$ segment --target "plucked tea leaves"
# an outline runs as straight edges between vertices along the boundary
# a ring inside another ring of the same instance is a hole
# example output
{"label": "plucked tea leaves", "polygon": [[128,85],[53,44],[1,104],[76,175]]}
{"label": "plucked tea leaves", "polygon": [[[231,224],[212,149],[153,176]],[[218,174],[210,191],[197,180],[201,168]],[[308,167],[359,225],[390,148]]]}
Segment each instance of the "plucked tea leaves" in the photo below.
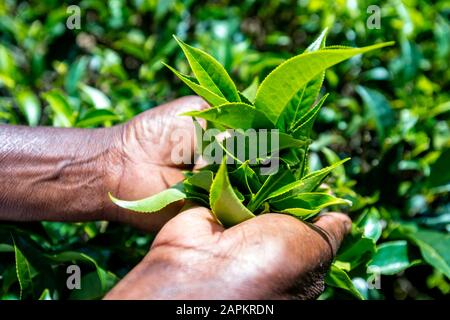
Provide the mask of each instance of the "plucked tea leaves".
{"label": "plucked tea leaves", "polygon": [[123,208],[138,212],[147,213],[151,213],[156,212],[162,209],[168,205],[175,202],[186,198],[186,194],[178,189],[173,188],[169,188],[157,194],[147,198],[139,200],[133,201],[127,201],[118,199],[109,194],[112,201],[117,205]]}

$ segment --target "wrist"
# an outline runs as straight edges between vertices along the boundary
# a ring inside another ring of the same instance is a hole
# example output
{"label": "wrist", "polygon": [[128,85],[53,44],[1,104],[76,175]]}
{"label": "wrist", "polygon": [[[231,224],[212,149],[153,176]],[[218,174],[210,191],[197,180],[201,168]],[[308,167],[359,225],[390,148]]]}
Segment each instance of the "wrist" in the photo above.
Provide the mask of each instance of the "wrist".
{"label": "wrist", "polygon": [[99,162],[97,166],[102,178],[100,194],[102,201],[100,210],[102,214],[102,219],[110,221],[120,221],[120,208],[113,204],[108,195],[110,193],[120,198],[120,182],[123,175],[124,166],[122,136],[124,128],[123,124],[108,128],[98,129],[99,130],[103,140],[107,145],[103,154],[99,159]]}

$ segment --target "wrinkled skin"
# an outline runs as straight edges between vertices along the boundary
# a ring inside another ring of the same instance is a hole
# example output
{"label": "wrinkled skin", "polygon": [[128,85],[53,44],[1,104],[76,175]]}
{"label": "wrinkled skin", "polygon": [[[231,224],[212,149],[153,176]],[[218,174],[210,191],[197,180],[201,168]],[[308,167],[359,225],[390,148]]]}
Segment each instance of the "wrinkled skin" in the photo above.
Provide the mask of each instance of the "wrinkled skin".
{"label": "wrinkled skin", "polygon": [[200,98],[192,96],[178,99],[140,114],[125,124],[108,128],[90,129],[41,127],[32,128],[21,126],[0,125],[0,206],[0,220],[21,221],[79,221],[102,220],[125,222],[146,230],[157,231],[181,209],[182,203],[172,204],[160,214],[148,215],[136,214],[119,208],[110,201],[108,191],[119,198],[134,200],[153,195],[182,179],[182,169],[188,169],[191,165],[183,166],[174,164],[171,160],[172,149],[180,143],[173,141],[172,132],[182,132],[185,143],[193,155],[194,126],[191,117],[177,116],[183,111],[203,109],[208,105]]}
{"label": "wrinkled skin", "polygon": [[[141,199],[156,194],[183,179],[182,170],[192,169],[195,141],[195,131],[192,119],[186,116],[180,116],[181,113],[193,110],[200,110],[208,107],[204,100],[195,96],[188,96],[168,103],[141,114],[122,126],[116,127],[114,134],[114,145],[107,157],[107,167],[108,173],[104,176],[111,177],[107,183],[115,196],[122,199],[131,200]],[[164,223],[181,210],[182,202],[171,205],[158,214],[153,214],[150,219],[146,216],[121,209],[110,203],[107,210],[117,220],[135,225],[142,229],[151,230],[159,230]],[[187,149],[191,155],[189,163],[179,164],[172,161],[171,152],[180,145],[180,135],[185,143],[189,143]]]}

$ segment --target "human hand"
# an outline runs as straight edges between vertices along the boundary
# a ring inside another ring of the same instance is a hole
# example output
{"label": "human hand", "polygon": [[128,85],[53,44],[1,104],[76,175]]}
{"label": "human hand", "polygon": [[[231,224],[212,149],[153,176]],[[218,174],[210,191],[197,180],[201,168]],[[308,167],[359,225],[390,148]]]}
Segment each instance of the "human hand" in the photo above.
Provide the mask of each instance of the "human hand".
{"label": "human hand", "polygon": [[264,214],[251,219],[226,230],[216,222],[207,208],[194,207],[183,212],[168,222],[157,235],[150,251],[143,261],[130,272],[105,298],[110,299],[311,299],[316,297],[323,291],[325,274],[345,234],[350,231],[351,221],[346,215],[337,213],[327,213],[319,216],[313,224],[302,222],[288,215],[276,214]]}
{"label": "human hand", "polygon": [[[174,163],[172,152],[174,148],[179,148],[180,138],[189,152],[193,157],[195,142],[195,129],[191,118],[180,116],[181,113],[192,110],[198,110],[208,107],[205,101],[195,96],[188,96],[170,102],[152,109],[137,116],[123,125],[111,128],[110,136],[113,141],[110,150],[105,158],[106,182],[108,191],[118,198],[129,200],[135,200],[151,196],[167,188],[183,179],[182,170],[192,169],[192,164],[187,163]],[[158,230],[167,221],[180,211],[183,202],[178,202],[167,207],[157,214],[147,215],[122,209],[109,202],[104,209],[109,219],[132,224],[146,230]]]}

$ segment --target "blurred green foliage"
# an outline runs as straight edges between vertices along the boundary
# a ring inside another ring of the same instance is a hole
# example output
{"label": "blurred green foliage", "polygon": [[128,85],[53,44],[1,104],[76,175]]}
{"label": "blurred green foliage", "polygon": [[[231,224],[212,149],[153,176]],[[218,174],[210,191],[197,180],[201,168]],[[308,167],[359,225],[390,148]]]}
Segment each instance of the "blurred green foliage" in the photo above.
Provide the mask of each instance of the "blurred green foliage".
{"label": "blurred green foliage", "polygon": [[[315,127],[319,139],[313,144],[310,161],[313,170],[347,156],[353,157],[349,165],[334,174],[332,181],[339,196],[350,198],[354,204],[349,213],[355,221],[354,229],[341,248],[337,264],[345,270],[362,296],[368,299],[420,299],[441,298],[450,293],[450,141],[449,56],[450,50],[449,23],[450,5],[447,1],[397,0],[375,1],[338,0],[333,2],[312,0],[236,1],[115,0],[103,1],[85,0],[63,3],[57,0],[39,1],[1,0],[0,5],[0,123],[15,124],[91,127],[108,126],[125,121],[138,113],[171,99],[191,93],[159,61],[164,61],[185,72],[188,68],[171,34],[211,53],[225,66],[242,90],[264,76],[284,59],[303,51],[309,42],[325,27],[330,27],[327,43],[361,46],[377,42],[395,40],[396,46],[355,58],[327,71],[324,87],[331,93]],[[1,223],[0,228],[0,297],[4,299],[32,298],[37,299],[98,299],[147,253],[152,237],[125,226],[102,222],[78,223],[42,223]],[[66,268],[73,263],[80,264],[83,276],[81,290],[68,291]],[[70,30],[66,25],[71,3],[81,8],[81,28]],[[381,11],[380,29],[369,29],[366,23],[371,13],[366,10],[371,5],[378,5]],[[320,298],[326,299],[350,298],[345,291],[330,286]]]}

